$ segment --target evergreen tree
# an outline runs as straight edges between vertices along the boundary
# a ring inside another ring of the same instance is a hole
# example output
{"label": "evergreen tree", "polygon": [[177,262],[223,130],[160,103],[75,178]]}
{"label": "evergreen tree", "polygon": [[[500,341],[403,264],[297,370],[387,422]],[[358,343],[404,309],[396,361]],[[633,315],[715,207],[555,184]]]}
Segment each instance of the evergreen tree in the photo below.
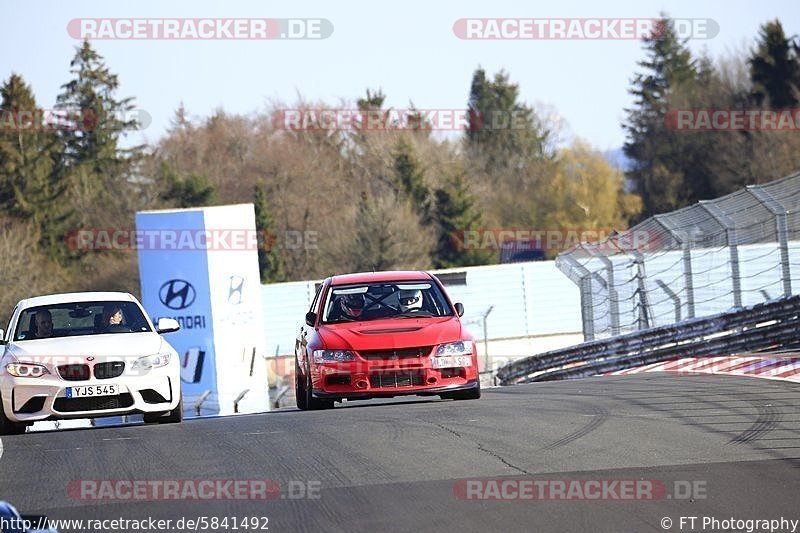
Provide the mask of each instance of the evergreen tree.
{"label": "evergreen tree", "polygon": [[62,91],[57,98],[57,107],[80,115],[80,120],[75,121],[71,127],[59,131],[64,150],[56,170],[64,180],[68,179],[72,184],[71,200],[78,207],[76,224],[85,225],[91,221],[86,219],[92,205],[107,205],[118,221],[120,213],[130,215],[127,201],[132,193],[132,177],[137,163],[141,161],[143,152],[142,147],[120,148],[121,137],[139,126],[135,118],[128,118],[134,107],[132,98],[117,99],[115,94],[119,86],[118,77],[110,72],[101,57],[86,40],[78,49],[70,65],[73,78],[62,86]]}
{"label": "evergreen tree", "polygon": [[38,108],[30,88],[19,75],[13,73],[0,89],[0,122],[4,123],[0,131],[0,207],[5,215],[31,221],[38,232],[39,243],[51,251],[60,244],[61,226],[68,213],[66,205],[61,198],[66,186],[54,172],[54,159],[58,153],[58,141],[46,119],[42,119],[42,110]]}
{"label": "evergreen tree", "polygon": [[519,86],[510,82],[508,74],[502,71],[496,74],[494,80],[490,81],[482,68],[478,68],[473,75],[468,104],[468,128],[466,132],[466,143],[471,155],[483,158],[487,169],[506,168],[519,168],[532,159],[540,158],[545,155],[549,132],[541,125],[532,108],[519,102]]}
{"label": "evergreen tree", "polygon": [[453,176],[448,179],[442,188],[437,188],[434,194],[435,200],[435,215],[437,231],[437,241],[433,259],[435,268],[445,268],[476,265],[489,263],[491,254],[488,250],[472,249],[466,246],[465,237],[469,231],[482,229],[482,216],[475,208],[463,170],[459,169]]}
{"label": "evergreen tree", "polygon": [[781,22],[777,19],[761,26],[759,34],[759,41],[749,60],[751,81],[753,86],[752,97],[758,105],[766,105],[779,109],[796,107],[800,98],[800,46],[797,41],[786,37]]}
{"label": "evergreen tree", "polygon": [[193,172],[187,175],[182,175],[166,163],[162,161],[159,172],[159,180],[165,185],[166,189],[161,195],[162,199],[174,207],[183,208],[207,206],[213,203],[215,196],[215,189],[204,176]]}
{"label": "evergreen tree", "polygon": [[628,118],[623,126],[627,133],[628,139],[624,147],[625,154],[633,160],[633,167],[627,175],[635,184],[644,204],[643,217],[679,208],[692,202],[693,194],[685,180],[680,164],[681,158],[679,143],[680,138],[666,128],[664,121],[668,105],[668,98],[673,90],[694,82],[698,75],[695,63],[685,41],[678,38],[672,19],[662,18],[660,26],[663,30],[642,40],[648,57],[637,64],[645,71],[636,75],[630,92],[635,96],[635,108],[627,110]]}
{"label": "evergreen tree", "polygon": [[403,194],[411,203],[414,210],[419,214],[421,221],[425,221],[429,218],[430,204],[430,192],[425,184],[424,171],[422,164],[416,154],[413,147],[405,137],[401,137],[398,142],[394,154],[394,170],[399,187]]}
{"label": "evergreen tree", "polygon": [[275,224],[266,199],[266,195],[262,187],[255,185],[254,190],[255,224],[259,239],[258,258],[261,283],[273,283],[285,280],[282,266],[278,250]]}

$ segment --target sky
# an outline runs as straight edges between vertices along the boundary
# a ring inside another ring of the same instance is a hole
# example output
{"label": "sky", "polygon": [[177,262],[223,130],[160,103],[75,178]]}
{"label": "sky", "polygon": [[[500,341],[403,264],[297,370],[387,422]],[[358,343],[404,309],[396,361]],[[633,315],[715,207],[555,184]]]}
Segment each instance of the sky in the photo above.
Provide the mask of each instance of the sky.
{"label": "sky", "polygon": [[96,0],[1,0],[0,75],[4,81],[13,73],[20,74],[32,87],[40,107],[53,107],[61,85],[70,80],[69,63],[81,41],[70,34],[67,26],[72,19],[267,18],[300,18],[327,19],[334,29],[329,38],[309,40],[94,40],[93,45],[120,80],[119,97],[134,96],[136,106],[152,117],[152,122],[126,142],[156,142],[165,132],[181,102],[192,118],[204,118],[221,108],[230,113],[262,112],[275,103],[291,108],[299,99],[345,107],[364,95],[367,88],[380,89],[387,95],[386,105],[394,108],[465,109],[472,75],[479,65],[491,75],[503,68],[519,86],[521,100],[551,114],[560,122],[563,142],[579,137],[600,151],[619,149],[626,137],[620,125],[633,101],[627,90],[645,51],[636,39],[467,40],[457,37],[453,23],[462,18],[572,19],[577,18],[656,18],[662,11],[677,19],[711,20],[720,30],[713,38],[691,38],[688,44],[694,53],[706,52],[715,58],[752,49],[761,23],[779,17],[788,35],[800,35],[800,2],[768,0],[750,1],[734,0],[561,2],[407,0],[401,3],[307,1],[225,0],[107,2]]}

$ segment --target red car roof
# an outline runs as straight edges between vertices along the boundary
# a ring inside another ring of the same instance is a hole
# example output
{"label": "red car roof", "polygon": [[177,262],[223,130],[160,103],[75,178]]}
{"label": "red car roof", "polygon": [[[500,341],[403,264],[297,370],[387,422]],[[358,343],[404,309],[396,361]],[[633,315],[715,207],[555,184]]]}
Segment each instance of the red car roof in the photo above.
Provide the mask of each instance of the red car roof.
{"label": "red car roof", "polygon": [[367,272],[339,275],[331,277],[331,285],[342,285],[375,282],[408,281],[427,281],[431,279],[431,275],[423,271],[383,271],[379,272]]}

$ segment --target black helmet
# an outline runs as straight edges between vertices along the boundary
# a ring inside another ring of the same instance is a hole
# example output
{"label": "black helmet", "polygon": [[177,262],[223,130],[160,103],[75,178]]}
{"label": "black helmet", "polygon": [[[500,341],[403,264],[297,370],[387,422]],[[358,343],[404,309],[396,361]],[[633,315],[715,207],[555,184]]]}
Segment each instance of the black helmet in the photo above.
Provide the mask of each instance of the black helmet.
{"label": "black helmet", "polygon": [[366,305],[366,300],[363,294],[359,293],[357,294],[350,294],[344,295],[341,299],[341,305],[344,311],[350,314],[360,314]]}

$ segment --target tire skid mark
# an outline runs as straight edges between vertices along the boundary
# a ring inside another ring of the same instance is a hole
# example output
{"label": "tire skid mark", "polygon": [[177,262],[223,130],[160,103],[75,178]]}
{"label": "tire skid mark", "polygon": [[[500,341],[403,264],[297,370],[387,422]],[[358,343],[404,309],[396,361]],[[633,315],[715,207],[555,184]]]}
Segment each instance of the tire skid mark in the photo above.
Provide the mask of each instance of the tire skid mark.
{"label": "tire skid mark", "polygon": [[759,415],[750,427],[729,441],[732,444],[745,444],[757,439],[761,436],[776,428],[782,420],[780,411],[775,408],[772,404],[760,404],[756,406]]}
{"label": "tire skid mark", "polygon": [[574,404],[586,407],[592,412],[592,420],[587,424],[575,431],[548,445],[543,449],[552,450],[564,446],[589,434],[598,428],[609,418],[610,414],[606,409],[596,405],[585,402],[577,401],[573,401]]}

